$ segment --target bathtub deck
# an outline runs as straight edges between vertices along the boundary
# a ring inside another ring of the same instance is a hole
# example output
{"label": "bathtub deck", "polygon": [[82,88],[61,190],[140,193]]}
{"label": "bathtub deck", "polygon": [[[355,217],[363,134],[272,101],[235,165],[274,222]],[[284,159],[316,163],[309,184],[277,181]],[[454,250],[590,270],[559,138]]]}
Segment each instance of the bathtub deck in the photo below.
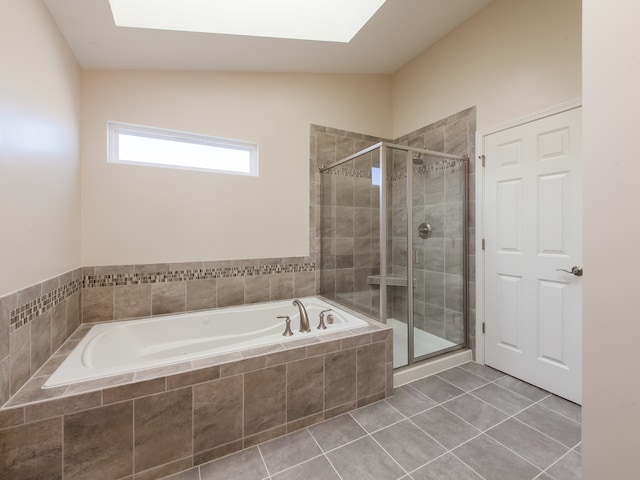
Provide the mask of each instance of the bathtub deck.
{"label": "bathtub deck", "polygon": [[91,327],[81,326],[34,376],[0,410],[0,436],[10,443],[16,455],[29,461],[18,461],[10,467],[15,478],[26,478],[28,472],[37,472],[39,478],[61,478],[82,471],[89,477],[113,470],[112,478],[159,478],[299,430],[388,397],[393,393],[392,363],[393,355],[392,329],[376,322],[369,322],[366,326],[320,336],[310,336],[280,344],[271,345],[50,389],[40,389],[44,382]]}
{"label": "bathtub deck", "polygon": [[251,359],[267,355],[274,359],[281,357],[294,356],[289,352],[308,346],[319,351],[323,351],[323,345],[329,345],[337,341],[348,342],[350,338],[369,333],[380,333],[392,330],[382,324],[367,319],[368,325],[362,327],[320,336],[309,335],[301,339],[228,353],[209,356],[196,360],[177,363],[160,367],[143,370],[132,373],[115,375],[104,378],[76,383],[70,385],[45,389],[41,388],[48,378],[65,359],[93,326],[89,324],[81,325],[34,375],[0,410],[26,406],[33,403],[61,399],[71,396],[156,379],[186,374],[210,367],[220,366],[223,377],[225,372],[237,372],[246,371],[247,366],[251,365]]}

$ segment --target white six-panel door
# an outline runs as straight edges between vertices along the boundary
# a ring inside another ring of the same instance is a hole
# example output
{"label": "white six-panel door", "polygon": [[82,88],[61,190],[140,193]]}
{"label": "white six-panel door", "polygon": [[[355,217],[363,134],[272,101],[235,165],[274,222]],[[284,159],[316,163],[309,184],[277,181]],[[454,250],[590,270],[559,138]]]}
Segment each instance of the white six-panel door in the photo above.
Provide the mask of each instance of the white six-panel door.
{"label": "white six-panel door", "polygon": [[559,270],[582,265],[581,109],[577,108],[495,133],[484,137],[485,167],[484,231],[485,239],[485,363],[509,374],[581,404],[582,278]]}

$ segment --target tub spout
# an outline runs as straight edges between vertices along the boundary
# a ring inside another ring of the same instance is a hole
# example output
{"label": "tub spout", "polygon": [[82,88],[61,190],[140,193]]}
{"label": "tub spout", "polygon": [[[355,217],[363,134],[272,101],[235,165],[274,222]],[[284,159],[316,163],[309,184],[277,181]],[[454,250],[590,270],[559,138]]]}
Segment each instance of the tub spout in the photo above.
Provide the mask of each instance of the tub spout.
{"label": "tub spout", "polygon": [[298,307],[300,315],[300,327],[299,332],[310,332],[311,330],[309,325],[309,321],[307,312],[304,306],[300,300],[296,299],[293,301],[293,305]]}

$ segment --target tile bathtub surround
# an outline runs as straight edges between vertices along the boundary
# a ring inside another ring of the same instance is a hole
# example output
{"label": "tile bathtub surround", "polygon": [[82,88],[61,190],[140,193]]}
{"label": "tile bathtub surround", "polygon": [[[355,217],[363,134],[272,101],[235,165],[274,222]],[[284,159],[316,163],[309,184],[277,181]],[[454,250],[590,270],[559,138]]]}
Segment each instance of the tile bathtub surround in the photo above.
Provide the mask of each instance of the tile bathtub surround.
{"label": "tile bathtub surround", "polygon": [[[49,373],[33,377],[0,413],[0,449],[17,462],[0,462],[0,478],[77,478],[142,479],[166,476],[307,427],[384,398],[392,392],[391,363],[391,330],[376,322],[366,327],[293,341],[287,348],[281,344],[196,360],[182,364],[45,390],[40,389]],[[88,325],[80,328],[60,350],[68,352],[89,329]],[[65,355],[54,355],[40,372],[51,372]]]}
{"label": "tile bathtub surround", "polygon": [[316,266],[308,257],[182,263],[176,264],[125,265],[83,268],[82,323],[89,323],[163,315],[314,295],[316,294]]}
{"label": "tile bathtub surround", "polygon": [[0,406],[23,386],[26,382],[70,336],[81,323],[80,312],[81,290],[81,268],[61,275],[0,298]]}

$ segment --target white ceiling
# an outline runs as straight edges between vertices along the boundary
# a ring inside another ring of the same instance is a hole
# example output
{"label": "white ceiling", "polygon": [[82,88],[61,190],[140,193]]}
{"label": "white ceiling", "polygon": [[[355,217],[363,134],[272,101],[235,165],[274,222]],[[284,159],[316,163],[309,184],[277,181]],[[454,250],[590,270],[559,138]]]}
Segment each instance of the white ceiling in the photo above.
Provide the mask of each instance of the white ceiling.
{"label": "white ceiling", "polygon": [[388,0],[349,44],[296,40],[236,36],[230,35],[123,28],[114,25],[108,0],[43,0],[69,44],[81,66],[86,69],[185,70],[208,71],[293,72],[328,73],[392,73],[490,3],[493,0]]}

